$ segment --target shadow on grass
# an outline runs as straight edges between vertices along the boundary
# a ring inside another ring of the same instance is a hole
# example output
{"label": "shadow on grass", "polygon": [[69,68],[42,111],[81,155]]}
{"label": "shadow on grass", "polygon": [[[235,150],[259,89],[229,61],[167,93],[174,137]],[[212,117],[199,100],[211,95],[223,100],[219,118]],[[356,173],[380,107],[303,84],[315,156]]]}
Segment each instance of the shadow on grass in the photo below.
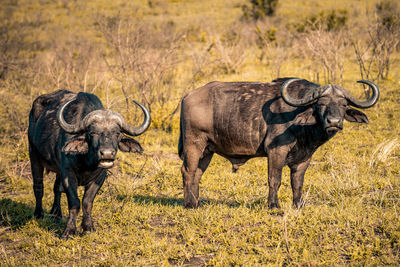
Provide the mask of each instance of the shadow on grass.
{"label": "shadow on grass", "polygon": [[[21,202],[17,202],[9,198],[5,198],[0,200],[0,225],[5,227],[9,227],[13,230],[17,230],[25,225],[33,219],[34,208]],[[39,226],[43,229],[49,230],[51,229],[56,231],[56,234],[60,234],[64,227],[64,223],[56,220],[50,216],[46,216],[42,219],[37,220]]]}
{"label": "shadow on grass", "polygon": [[[245,207],[251,209],[258,209],[263,208],[261,209],[267,208],[267,204],[264,199],[259,199],[251,203],[242,203],[232,200],[226,200],[204,199],[200,199],[200,208],[205,206],[212,205],[225,205],[231,208]],[[156,204],[173,207],[183,206],[183,199],[181,198],[166,197],[162,196],[135,195],[132,200],[136,203],[139,203],[143,205]],[[283,211],[279,209],[274,209],[270,210],[267,210],[268,214],[282,216]]]}
{"label": "shadow on grass", "polygon": [[183,206],[183,199],[177,198],[163,197],[159,197],[144,195],[136,195],[132,198],[135,203],[139,203],[144,205],[151,204],[159,204],[165,206]]}
{"label": "shadow on grass", "polygon": [[14,230],[26,224],[30,220],[32,219],[34,208],[23,203],[17,202],[7,198],[0,200],[0,225],[10,227]]}
{"label": "shadow on grass", "polygon": [[[133,196],[133,201],[144,205],[151,204],[159,204],[165,206],[183,206],[184,202],[182,198],[178,198],[159,196],[137,195]],[[201,199],[200,202],[200,206],[213,205],[224,204],[230,207],[237,207],[242,205],[236,202],[207,199]]]}

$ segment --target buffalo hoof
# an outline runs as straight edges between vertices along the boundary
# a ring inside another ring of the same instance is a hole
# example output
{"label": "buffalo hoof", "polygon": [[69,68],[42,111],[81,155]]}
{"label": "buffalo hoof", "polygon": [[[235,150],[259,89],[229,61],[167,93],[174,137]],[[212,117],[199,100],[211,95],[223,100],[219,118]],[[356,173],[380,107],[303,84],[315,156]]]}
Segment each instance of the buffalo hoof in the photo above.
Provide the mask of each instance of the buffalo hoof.
{"label": "buffalo hoof", "polygon": [[60,208],[54,208],[54,206],[50,212],[50,216],[52,217],[57,221],[61,221],[62,219],[62,213]]}
{"label": "buffalo hoof", "polygon": [[268,208],[271,209],[280,209],[280,205],[277,203],[268,203]]}
{"label": "buffalo hoof", "polygon": [[34,213],[34,217],[38,219],[42,218],[44,217],[44,213],[42,209],[36,209]]}
{"label": "buffalo hoof", "polygon": [[88,234],[92,232],[95,232],[96,231],[94,227],[93,227],[89,229],[84,230],[86,229],[83,229],[83,233],[81,234],[85,235]]}
{"label": "buffalo hoof", "polygon": [[76,228],[69,228],[67,227],[64,231],[61,236],[61,238],[66,240],[70,238],[69,237],[72,235],[75,235],[76,231]]}
{"label": "buffalo hoof", "polygon": [[190,202],[185,202],[184,205],[185,208],[190,209],[195,209],[199,207],[199,205],[200,207],[199,202],[194,202],[196,203]]}
{"label": "buffalo hoof", "polygon": [[50,214],[50,216],[56,223],[60,223],[62,220],[62,216],[61,216]]}
{"label": "buffalo hoof", "polygon": [[85,234],[91,232],[95,232],[95,229],[92,223],[88,224],[89,223],[82,223],[81,227],[82,227],[84,235]]}
{"label": "buffalo hoof", "polygon": [[303,199],[297,201],[293,201],[293,206],[298,209],[303,208],[305,205],[305,203]]}

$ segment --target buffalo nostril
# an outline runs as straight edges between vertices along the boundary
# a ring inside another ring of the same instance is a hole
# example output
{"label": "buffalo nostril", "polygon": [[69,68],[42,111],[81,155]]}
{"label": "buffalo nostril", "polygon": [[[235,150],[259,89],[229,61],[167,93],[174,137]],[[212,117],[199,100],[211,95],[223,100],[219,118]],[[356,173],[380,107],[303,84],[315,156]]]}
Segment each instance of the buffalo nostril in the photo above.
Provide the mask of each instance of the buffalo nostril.
{"label": "buffalo nostril", "polygon": [[326,120],[328,124],[337,124],[341,121],[339,119],[335,118],[327,118]]}
{"label": "buffalo nostril", "polygon": [[115,151],[113,150],[100,150],[100,156],[103,158],[113,158],[115,155]]}

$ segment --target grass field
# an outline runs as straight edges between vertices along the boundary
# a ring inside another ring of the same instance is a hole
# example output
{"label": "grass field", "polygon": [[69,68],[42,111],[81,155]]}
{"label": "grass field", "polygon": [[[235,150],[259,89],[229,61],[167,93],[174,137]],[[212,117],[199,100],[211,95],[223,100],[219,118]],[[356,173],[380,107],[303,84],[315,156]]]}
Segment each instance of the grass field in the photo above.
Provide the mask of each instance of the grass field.
{"label": "grass field", "polygon": [[[0,47],[2,52],[0,76],[0,266],[93,266],[153,266],[200,266],[204,265],[233,266],[297,265],[306,266],[360,265],[365,266],[400,265],[400,122],[400,51],[398,42],[388,42],[400,36],[400,13],[395,1],[296,1],[280,0],[276,15],[257,21],[242,19],[242,5],[250,3],[244,0],[226,1],[220,0],[90,1],[4,0],[1,8]],[[323,84],[333,82],[340,84],[359,97],[365,95],[356,81],[367,77],[377,83],[382,91],[378,104],[365,111],[371,123],[361,125],[345,122],[344,130],[318,149],[306,174],[304,188],[305,208],[293,209],[289,172],[285,167],[279,195],[281,210],[268,210],[267,159],[252,159],[236,173],[232,173],[230,162],[216,155],[200,182],[201,207],[193,210],[183,208],[183,187],[177,150],[179,131],[179,102],[184,94],[213,80],[230,81],[270,81],[278,76],[300,77]],[[45,176],[44,219],[33,219],[35,203],[32,187],[27,138],[28,115],[33,100],[39,95],[60,88],[92,92],[99,96],[106,106],[121,113],[133,123],[141,121],[140,112],[126,103],[126,99],[134,98],[150,107],[153,121],[149,130],[138,138],[145,150],[143,155],[118,153],[118,166],[110,170],[110,175],[95,200],[93,210],[96,232],[63,240],[59,237],[65,225],[68,212],[66,196],[62,197],[63,221],[56,222],[48,216],[53,198],[52,187],[56,176],[51,173]],[[362,56],[370,72],[362,77],[353,43],[365,50]],[[398,27],[382,34],[376,30],[389,15]],[[378,78],[380,60],[389,56],[390,60],[388,74]],[[387,51],[371,50],[371,35]],[[345,23],[340,25],[340,11],[345,10]],[[381,12],[378,7],[387,2],[390,7]],[[333,20],[336,28],[329,30],[328,22]],[[337,11],[330,21],[328,15],[333,9]],[[317,19],[314,25],[309,24],[314,15]]]}

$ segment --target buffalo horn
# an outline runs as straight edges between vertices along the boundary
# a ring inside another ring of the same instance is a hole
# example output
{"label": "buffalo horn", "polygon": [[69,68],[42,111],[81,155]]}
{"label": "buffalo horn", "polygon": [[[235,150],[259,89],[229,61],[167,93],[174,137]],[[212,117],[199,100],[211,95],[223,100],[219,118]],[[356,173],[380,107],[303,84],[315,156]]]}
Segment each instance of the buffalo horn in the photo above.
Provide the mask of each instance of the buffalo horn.
{"label": "buffalo horn", "polygon": [[366,84],[367,85],[372,89],[372,93],[370,97],[366,100],[364,101],[360,101],[356,99],[347,91],[345,91],[345,95],[350,104],[351,105],[358,108],[363,108],[363,109],[372,107],[378,100],[379,98],[380,92],[378,86],[372,82],[367,80],[359,80],[358,83]]}
{"label": "buffalo horn", "polygon": [[318,94],[317,96],[318,90],[319,92],[318,87],[314,88],[312,93],[307,95],[304,97],[300,99],[296,99],[289,96],[287,89],[290,84],[296,81],[303,80],[298,78],[297,78],[293,78],[285,81],[282,85],[280,91],[281,91],[281,95],[283,99],[288,105],[296,107],[309,105],[313,103],[318,99]]}
{"label": "buffalo horn", "polygon": [[71,99],[73,100],[68,101],[65,103],[58,109],[57,114],[57,119],[58,123],[60,126],[65,132],[73,134],[76,133],[82,132],[86,127],[84,121],[81,120],[79,123],[75,124],[70,124],[65,121],[63,114],[65,107],[71,102],[76,99]]}
{"label": "buffalo horn", "polygon": [[139,106],[144,114],[145,117],[142,124],[139,126],[138,127],[129,125],[125,120],[122,121],[122,125],[121,126],[123,131],[127,134],[132,136],[136,136],[140,135],[146,131],[150,125],[151,119],[150,113],[146,108],[145,106],[134,100],[133,101],[134,103]]}

